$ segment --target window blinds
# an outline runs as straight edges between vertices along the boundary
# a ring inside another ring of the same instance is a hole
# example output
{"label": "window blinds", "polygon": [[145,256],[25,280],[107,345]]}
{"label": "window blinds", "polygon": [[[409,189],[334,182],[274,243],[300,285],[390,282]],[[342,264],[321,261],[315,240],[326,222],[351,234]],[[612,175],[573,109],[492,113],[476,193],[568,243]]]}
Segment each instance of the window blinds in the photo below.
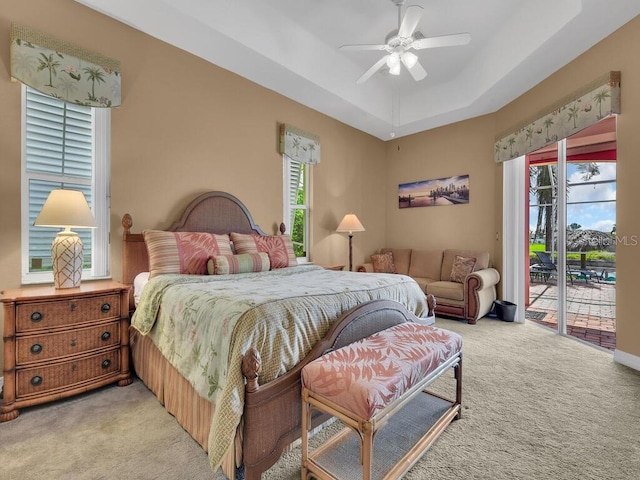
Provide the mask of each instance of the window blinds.
{"label": "window blinds", "polygon": [[[93,117],[92,108],[68,103],[40,93],[33,89],[27,88],[25,145],[26,151],[26,166],[29,194],[29,271],[51,268],[51,257],[50,250],[53,239],[57,233],[55,229],[32,226],[51,190],[59,188],[67,188],[82,191],[93,209],[92,187],[93,169]],[[91,231],[82,229],[78,231],[84,245],[85,265],[87,269],[91,262]]]}

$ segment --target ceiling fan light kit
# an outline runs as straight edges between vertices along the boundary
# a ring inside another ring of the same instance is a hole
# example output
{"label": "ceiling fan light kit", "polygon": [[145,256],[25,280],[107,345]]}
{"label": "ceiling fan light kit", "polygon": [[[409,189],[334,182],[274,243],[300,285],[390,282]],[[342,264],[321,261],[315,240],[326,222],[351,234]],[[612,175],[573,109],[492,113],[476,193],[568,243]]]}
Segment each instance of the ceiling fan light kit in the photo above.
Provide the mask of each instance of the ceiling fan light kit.
{"label": "ceiling fan light kit", "polygon": [[426,77],[427,73],[420,63],[418,56],[409,50],[420,50],[430,48],[465,45],[472,39],[468,33],[455,34],[433,37],[426,37],[416,29],[423,13],[423,8],[418,5],[408,6],[405,10],[404,16],[402,16],[402,7],[405,0],[391,0],[398,8],[398,29],[389,33],[385,40],[386,44],[369,45],[365,44],[343,45],[339,49],[360,51],[365,50],[377,50],[388,52],[371,67],[358,79],[356,83],[363,83],[386,65],[391,75],[400,75],[402,63],[415,81],[419,81]]}

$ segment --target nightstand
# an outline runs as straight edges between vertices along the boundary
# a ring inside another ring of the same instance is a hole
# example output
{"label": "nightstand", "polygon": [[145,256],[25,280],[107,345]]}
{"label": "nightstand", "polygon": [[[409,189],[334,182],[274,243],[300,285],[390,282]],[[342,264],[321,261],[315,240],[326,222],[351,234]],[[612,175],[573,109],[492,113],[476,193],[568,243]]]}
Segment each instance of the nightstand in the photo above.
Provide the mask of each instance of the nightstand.
{"label": "nightstand", "polygon": [[12,420],[20,414],[18,409],[71,396],[115,382],[120,386],[129,385],[132,381],[129,365],[128,305],[129,287],[114,281],[83,282],[79,288],[56,289],[52,286],[44,287],[29,287],[4,291],[1,298],[4,310],[4,374],[3,397],[0,406],[0,422]]}

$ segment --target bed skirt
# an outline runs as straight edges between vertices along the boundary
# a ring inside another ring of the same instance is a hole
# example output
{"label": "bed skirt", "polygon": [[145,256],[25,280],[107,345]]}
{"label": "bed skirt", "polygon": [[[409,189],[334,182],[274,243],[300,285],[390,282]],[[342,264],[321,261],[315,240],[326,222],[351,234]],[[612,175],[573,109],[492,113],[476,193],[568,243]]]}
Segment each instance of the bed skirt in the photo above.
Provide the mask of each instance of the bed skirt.
{"label": "bed skirt", "polygon": [[[164,357],[149,337],[142,335],[134,328],[130,326],[130,344],[134,371],[141,380],[154,394],[165,408],[206,452],[208,448],[208,437],[215,408],[209,401],[199,396],[189,383]],[[235,478],[235,460],[234,449],[229,449],[229,453],[224,458],[221,466],[224,474],[229,478]],[[236,434],[236,450],[240,444]]]}

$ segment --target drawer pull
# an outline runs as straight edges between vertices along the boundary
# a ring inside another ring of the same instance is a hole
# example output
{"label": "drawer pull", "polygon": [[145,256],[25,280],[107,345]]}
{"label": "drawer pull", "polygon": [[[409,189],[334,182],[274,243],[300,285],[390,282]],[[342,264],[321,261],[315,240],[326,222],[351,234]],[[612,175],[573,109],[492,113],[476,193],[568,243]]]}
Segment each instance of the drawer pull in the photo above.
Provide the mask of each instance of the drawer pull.
{"label": "drawer pull", "polygon": [[31,353],[34,354],[38,354],[42,352],[43,348],[41,344],[35,343],[37,344],[33,344],[30,348]]}
{"label": "drawer pull", "polygon": [[38,386],[42,384],[43,380],[43,379],[41,376],[37,375],[33,377],[32,377],[30,381],[31,385],[34,386]]}
{"label": "drawer pull", "polygon": [[106,331],[102,333],[101,338],[104,341],[108,341],[111,337],[111,333],[108,331]]}
{"label": "drawer pull", "polygon": [[101,307],[101,311],[104,313],[106,313],[110,311],[111,309],[111,307],[109,303],[104,303]]}
{"label": "drawer pull", "polygon": [[101,365],[103,369],[106,369],[110,367],[111,365],[111,360],[109,359],[104,359]]}
{"label": "drawer pull", "polygon": [[76,347],[77,343],[75,339],[72,339],[70,345],[72,347]]}
{"label": "drawer pull", "polygon": [[44,315],[40,312],[36,311],[31,314],[30,319],[32,322],[37,323],[39,322],[43,319]]}

